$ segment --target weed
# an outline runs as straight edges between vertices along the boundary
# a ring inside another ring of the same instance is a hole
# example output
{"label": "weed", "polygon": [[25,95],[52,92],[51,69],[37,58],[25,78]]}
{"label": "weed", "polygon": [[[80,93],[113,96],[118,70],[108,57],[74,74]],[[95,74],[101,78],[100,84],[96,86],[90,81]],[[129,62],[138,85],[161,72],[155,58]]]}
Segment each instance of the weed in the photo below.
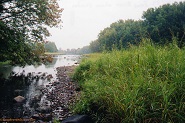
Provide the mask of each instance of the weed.
{"label": "weed", "polygon": [[89,58],[83,60],[77,69],[74,75],[75,79],[80,82],[82,89],[82,95],[80,101],[76,105],[74,110],[78,113],[86,113],[91,115],[98,122],[122,123],[139,122],[165,122],[163,123],[171,122],[185,122],[185,53],[184,49],[179,49],[174,42],[167,46],[159,46],[155,45],[149,40],[145,39],[139,46],[131,46],[129,49],[120,51],[115,50],[109,53],[103,53],[102,55],[98,55],[98,57],[93,56],[93,61]]}

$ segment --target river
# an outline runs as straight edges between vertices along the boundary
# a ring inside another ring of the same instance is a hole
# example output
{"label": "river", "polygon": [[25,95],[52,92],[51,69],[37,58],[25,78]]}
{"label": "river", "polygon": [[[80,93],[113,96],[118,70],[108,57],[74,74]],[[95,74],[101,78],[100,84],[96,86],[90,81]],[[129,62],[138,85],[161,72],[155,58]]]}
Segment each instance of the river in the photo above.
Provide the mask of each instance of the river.
{"label": "river", "polygon": [[[5,66],[0,66],[0,72],[1,76],[0,83],[0,118],[28,118],[32,115],[33,115],[36,106],[32,104],[33,102],[33,98],[37,97],[38,96],[42,96],[40,102],[41,103],[43,103],[45,95],[44,94],[40,95],[39,95],[41,88],[45,87],[47,84],[56,79],[56,68],[62,66],[70,66],[75,64],[80,58],[80,56],[76,55],[60,55],[53,57],[52,63],[43,64],[39,65],[30,65],[23,67],[15,66],[3,65]],[[25,101],[20,103],[17,103],[14,98],[18,96],[25,97]],[[46,102],[44,103],[48,103],[50,102]]]}

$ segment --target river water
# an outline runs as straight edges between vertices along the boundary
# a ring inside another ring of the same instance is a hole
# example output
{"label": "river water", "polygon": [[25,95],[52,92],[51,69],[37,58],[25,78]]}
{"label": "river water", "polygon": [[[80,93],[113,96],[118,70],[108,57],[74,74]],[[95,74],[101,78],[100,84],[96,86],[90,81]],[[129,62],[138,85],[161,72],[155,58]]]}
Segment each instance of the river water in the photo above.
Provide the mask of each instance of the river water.
{"label": "river water", "polygon": [[[39,95],[41,89],[39,88],[45,87],[47,84],[56,79],[56,68],[62,66],[70,66],[75,64],[80,58],[80,56],[76,55],[59,55],[54,57],[52,58],[54,58],[52,62],[52,63],[43,64],[39,65],[30,65],[23,68],[24,67],[4,65],[6,66],[0,66],[0,72],[1,76],[0,81],[0,119],[3,118],[29,118],[34,112],[36,106],[31,103],[32,99],[36,97]],[[21,96],[25,98],[25,101],[21,103],[18,103],[13,99],[18,96]],[[44,95],[40,95],[42,96],[40,102],[41,103],[43,103]]]}

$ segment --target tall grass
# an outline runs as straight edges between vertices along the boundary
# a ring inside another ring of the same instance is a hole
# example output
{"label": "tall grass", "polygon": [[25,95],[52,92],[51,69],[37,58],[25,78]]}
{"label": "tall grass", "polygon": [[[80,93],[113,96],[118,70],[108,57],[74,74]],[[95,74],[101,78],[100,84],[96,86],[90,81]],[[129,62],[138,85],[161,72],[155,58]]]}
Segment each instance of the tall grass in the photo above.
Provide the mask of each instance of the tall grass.
{"label": "tall grass", "polygon": [[93,60],[89,59],[83,60],[77,69],[73,77],[80,83],[82,90],[81,98],[75,107],[75,112],[79,113],[83,113],[90,114],[97,122],[102,123],[134,123],[138,122],[147,123],[159,122],[170,123],[184,123],[185,121],[185,49],[179,49],[175,42],[167,46],[160,47],[153,44],[150,40],[145,40],[138,46],[131,46],[129,49],[120,51],[114,51],[110,53],[104,53],[100,56]]}

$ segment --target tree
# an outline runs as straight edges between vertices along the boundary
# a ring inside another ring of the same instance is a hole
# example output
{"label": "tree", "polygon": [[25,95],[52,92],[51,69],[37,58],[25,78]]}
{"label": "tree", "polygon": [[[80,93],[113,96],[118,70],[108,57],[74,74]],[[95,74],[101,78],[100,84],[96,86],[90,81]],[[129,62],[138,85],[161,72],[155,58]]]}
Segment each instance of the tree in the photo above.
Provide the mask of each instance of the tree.
{"label": "tree", "polygon": [[92,41],[89,46],[91,51],[94,52],[100,52],[101,51],[100,46],[100,42],[99,44],[98,40],[94,40],[96,41]]}
{"label": "tree", "polygon": [[144,36],[145,36],[143,27],[142,26],[142,21],[138,20],[140,21],[131,20],[133,19],[129,19],[127,20],[119,20],[118,22],[111,24],[111,26],[110,27],[115,29],[116,33],[116,42],[115,44],[118,49],[124,48],[128,47],[128,44],[135,44],[139,43]]}
{"label": "tree", "polygon": [[44,45],[46,52],[57,52],[58,50],[54,42],[49,42],[45,43],[45,47]]}
{"label": "tree", "polygon": [[157,8],[151,8],[144,12],[142,17],[144,20],[144,25],[146,28],[149,35],[152,40],[158,43],[164,44],[167,43],[172,40],[172,38],[176,37],[179,41],[178,44],[181,48],[184,45],[185,41],[185,36],[184,38],[185,32],[185,10],[185,2],[180,2],[178,3],[176,2],[172,4],[166,4]]}
{"label": "tree", "polygon": [[[0,29],[1,35],[0,40],[1,40],[0,44],[1,44],[0,50],[2,51],[3,49],[3,53],[0,53],[1,57],[3,55],[0,60],[2,61],[9,60],[15,60],[10,56],[14,54],[19,54],[19,50],[22,48],[24,52],[20,53],[26,55],[20,55],[21,59],[23,59],[19,62],[18,60],[15,64],[17,64],[21,63],[21,61],[27,62],[26,54],[32,52],[30,46],[29,47],[29,42],[42,42],[45,37],[50,35],[46,27],[47,26],[59,26],[60,22],[61,22],[60,15],[63,9],[60,9],[58,3],[54,0],[2,0],[0,3]],[[1,46],[3,45],[7,46],[5,47]]]}
{"label": "tree", "polygon": [[[128,19],[130,20],[120,20],[117,22],[111,24],[110,27],[105,28],[104,30],[99,33],[97,41],[93,42],[90,44],[91,48],[98,48],[99,51],[106,50],[110,51],[111,50],[114,48],[118,49],[125,48],[129,45],[127,44],[135,44],[140,42],[142,37],[146,36],[145,35],[143,30],[144,30],[142,25],[142,21],[136,21],[132,20]],[[95,46],[93,45],[99,45],[99,47]],[[93,49],[92,50],[93,52]]]}
{"label": "tree", "polygon": [[31,47],[26,43],[25,42],[23,37],[22,37],[23,35],[16,31],[17,30],[11,29],[5,25],[1,20],[0,22],[0,61],[4,62],[5,61],[10,60],[12,64],[18,64],[25,65],[26,63],[29,64],[33,63],[34,61],[38,61],[38,58],[36,58],[31,50]]}
{"label": "tree", "polygon": [[85,46],[81,48],[79,48],[77,49],[76,54],[78,55],[87,54],[91,53],[90,47],[89,46]]}
{"label": "tree", "polygon": [[62,9],[60,9],[58,4],[57,4],[56,0],[8,0],[10,1],[8,2],[4,2],[3,5],[4,7],[0,15],[0,20],[4,22],[8,27],[17,29],[21,34],[27,34],[27,38],[28,38],[35,41],[42,41],[44,36],[48,36],[49,34],[48,30],[43,26],[46,25],[52,27],[52,26],[56,26],[61,22],[60,15],[62,11]]}

